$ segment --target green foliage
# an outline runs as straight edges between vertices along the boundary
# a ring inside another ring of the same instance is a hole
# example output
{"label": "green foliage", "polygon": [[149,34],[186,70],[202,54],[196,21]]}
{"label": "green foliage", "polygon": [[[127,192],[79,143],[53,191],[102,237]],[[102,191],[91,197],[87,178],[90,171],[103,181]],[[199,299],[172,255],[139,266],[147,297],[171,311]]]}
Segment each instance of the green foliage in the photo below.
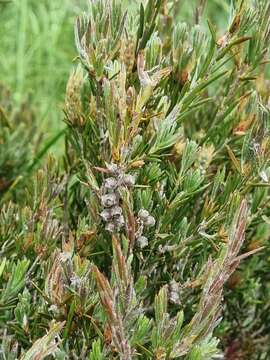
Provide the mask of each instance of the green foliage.
{"label": "green foliage", "polygon": [[[204,1],[198,2],[194,20],[176,24],[172,16],[179,10],[178,2],[150,0],[133,6],[133,11],[126,10],[119,0],[90,1],[89,10],[75,23],[75,39],[80,59],[67,84],[65,103],[65,154],[62,160],[49,156],[43,170],[37,169],[37,164],[49,145],[45,146],[30,162],[22,159],[31,180],[25,186],[23,202],[9,195],[3,197],[0,215],[0,250],[2,257],[0,265],[1,357],[8,359],[153,359],[218,359],[223,352],[226,359],[269,359],[269,309],[268,248],[270,229],[269,214],[269,169],[270,139],[269,88],[265,75],[267,71],[269,39],[269,7],[262,1],[232,1],[230,21],[221,35],[210,18],[206,29],[203,15]],[[15,152],[14,169],[21,175],[20,164]],[[4,129],[9,128],[7,117],[2,115]]]}
{"label": "green foliage", "polygon": [[85,1],[74,1],[64,0],[60,2],[53,2],[49,0],[38,1],[32,0],[13,0],[0,2],[0,21],[2,30],[0,36],[0,53],[1,80],[6,83],[12,91],[12,96],[17,105],[25,101],[26,94],[30,94],[33,103],[36,108],[39,126],[53,134],[61,125],[62,111],[66,79],[69,73],[70,63],[76,55],[73,39],[72,26],[74,22],[74,18],[85,6]]}

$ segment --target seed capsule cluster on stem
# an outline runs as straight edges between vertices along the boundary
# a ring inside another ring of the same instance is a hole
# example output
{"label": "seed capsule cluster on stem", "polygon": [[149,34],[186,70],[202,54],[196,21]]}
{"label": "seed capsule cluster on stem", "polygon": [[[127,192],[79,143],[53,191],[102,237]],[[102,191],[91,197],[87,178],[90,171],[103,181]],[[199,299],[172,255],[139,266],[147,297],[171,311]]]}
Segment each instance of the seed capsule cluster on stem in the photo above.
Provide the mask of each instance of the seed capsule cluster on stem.
{"label": "seed capsule cluster on stem", "polygon": [[102,194],[101,197],[101,203],[103,207],[103,210],[100,214],[103,220],[106,224],[105,229],[112,233],[117,232],[125,225],[125,221],[122,208],[120,204],[121,197],[120,192],[121,187],[125,187],[129,188],[134,186],[135,182],[135,178],[133,175],[124,173],[124,170],[115,164],[111,164],[107,166],[109,172],[111,176],[104,180],[101,189]]}
{"label": "seed capsule cluster on stem", "polygon": [[139,213],[138,211],[138,216],[137,220],[138,228],[136,235],[138,244],[141,249],[147,246],[148,245],[148,241],[147,237],[143,235],[144,229],[146,227],[154,227],[156,222],[154,217],[150,215],[148,211],[144,209],[140,209]]}

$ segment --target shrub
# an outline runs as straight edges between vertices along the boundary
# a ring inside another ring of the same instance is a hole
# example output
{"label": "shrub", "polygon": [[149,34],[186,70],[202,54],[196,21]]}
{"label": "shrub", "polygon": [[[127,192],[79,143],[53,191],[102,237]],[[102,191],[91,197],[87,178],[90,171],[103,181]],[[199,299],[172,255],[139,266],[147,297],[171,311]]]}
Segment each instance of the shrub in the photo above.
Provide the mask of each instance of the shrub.
{"label": "shrub", "polygon": [[[269,230],[269,131],[268,86],[265,76],[269,39],[269,7],[262,1],[234,2],[228,30],[220,36],[210,20],[208,33],[199,26],[173,23],[173,2],[154,0],[138,7],[136,15],[123,10],[120,1],[99,0],[90,2],[89,13],[78,19],[75,28],[76,43],[80,57],[80,64],[71,74],[67,87],[65,111],[66,131],[66,151],[63,163],[50,157],[44,169],[36,171],[35,179],[27,188],[24,207],[7,201],[1,212],[1,295],[2,355],[7,359],[114,359],[217,359],[224,353],[227,359],[267,359],[269,355],[269,304],[269,280],[267,275]],[[203,16],[199,10],[196,18]]]}

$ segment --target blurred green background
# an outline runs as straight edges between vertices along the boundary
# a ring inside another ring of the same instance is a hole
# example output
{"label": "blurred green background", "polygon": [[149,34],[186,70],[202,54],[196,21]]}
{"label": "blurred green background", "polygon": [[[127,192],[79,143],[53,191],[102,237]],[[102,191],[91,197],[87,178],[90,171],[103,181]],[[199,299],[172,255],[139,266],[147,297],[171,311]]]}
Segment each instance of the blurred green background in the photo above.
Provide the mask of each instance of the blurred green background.
{"label": "blurred green background", "polygon": [[[0,81],[6,84],[11,90],[14,99],[18,104],[29,95],[36,111],[38,126],[50,136],[61,128],[63,124],[61,120],[63,116],[62,110],[66,83],[76,55],[73,33],[73,27],[76,16],[87,9],[88,0],[0,0]],[[230,0],[207,0],[206,5],[206,18],[210,17],[213,22],[220,26],[225,26],[224,19],[228,16]],[[178,5],[179,21],[193,22],[195,7],[201,0],[183,0],[175,1]],[[123,5],[136,6],[141,2],[135,0],[125,0]]]}
{"label": "blurred green background", "polygon": [[61,127],[62,105],[65,90],[65,85],[72,65],[72,61],[76,55],[73,37],[73,25],[75,17],[81,12],[86,3],[85,0],[15,0],[0,4],[0,22],[1,26],[0,39],[0,80],[8,85],[16,102],[24,101],[26,96],[30,96],[36,110],[38,122],[42,129],[49,128],[51,132]]}

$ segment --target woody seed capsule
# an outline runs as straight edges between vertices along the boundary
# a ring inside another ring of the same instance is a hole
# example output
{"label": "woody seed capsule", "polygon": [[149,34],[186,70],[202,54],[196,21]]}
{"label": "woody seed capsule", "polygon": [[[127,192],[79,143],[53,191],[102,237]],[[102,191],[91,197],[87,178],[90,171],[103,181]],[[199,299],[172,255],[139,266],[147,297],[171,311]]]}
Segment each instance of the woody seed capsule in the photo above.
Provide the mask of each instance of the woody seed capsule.
{"label": "woody seed capsule", "polygon": [[117,194],[112,193],[112,194],[103,195],[101,198],[102,205],[105,207],[111,207],[115,205],[117,205],[118,201],[118,199],[116,195]]}
{"label": "woody seed capsule", "polygon": [[119,206],[115,206],[111,208],[110,211],[111,216],[118,216],[122,215],[122,208]]}
{"label": "woody seed capsule", "polygon": [[119,170],[118,166],[115,164],[109,164],[107,167],[110,172],[114,174],[116,174]]}
{"label": "woody seed capsule", "polygon": [[124,174],[121,180],[121,183],[126,186],[134,186],[135,184],[135,177],[129,174],[125,174],[125,176]]}
{"label": "woody seed capsule", "polygon": [[141,209],[138,214],[139,218],[143,221],[145,221],[149,216],[149,212],[147,210],[143,209]]}
{"label": "woody seed capsule", "polygon": [[110,232],[115,232],[116,231],[116,227],[114,223],[110,222],[106,224],[105,229]]}
{"label": "woody seed capsule", "polygon": [[109,221],[111,219],[112,215],[111,211],[110,209],[107,209],[103,210],[100,214],[100,215],[104,221]]}
{"label": "woody seed capsule", "polygon": [[144,236],[140,236],[137,240],[139,247],[142,249],[148,245],[148,239]]}
{"label": "woody seed capsule", "polygon": [[72,287],[76,290],[78,290],[81,284],[81,280],[77,275],[73,275],[70,279],[70,281],[71,287]]}
{"label": "woody seed capsule", "polygon": [[53,312],[54,313],[58,313],[59,311],[58,307],[54,304],[49,307],[49,311]]}
{"label": "woody seed capsule", "polygon": [[177,284],[175,280],[174,280],[170,282],[169,287],[169,299],[171,303],[175,304],[179,304],[180,302],[179,289],[179,285]]}
{"label": "woody seed capsule", "polygon": [[154,217],[152,216],[148,216],[146,220],[145,221],[145,225],[149,227],[153,227],[154,226],[156,222]]}
{"label": "woody seed capsule", "polygon": [[117,216],[114,220],[114,223],[118,228],[123,226],[125,223],[124,218],[121,214],[121,216]]}
{"label": "woody seed capsule", "polygon": [[116,179],[112,177],[110,178],[105,179],[104,184],[104,188],[107,190],[115,190],[117,187],[118,183]]}

